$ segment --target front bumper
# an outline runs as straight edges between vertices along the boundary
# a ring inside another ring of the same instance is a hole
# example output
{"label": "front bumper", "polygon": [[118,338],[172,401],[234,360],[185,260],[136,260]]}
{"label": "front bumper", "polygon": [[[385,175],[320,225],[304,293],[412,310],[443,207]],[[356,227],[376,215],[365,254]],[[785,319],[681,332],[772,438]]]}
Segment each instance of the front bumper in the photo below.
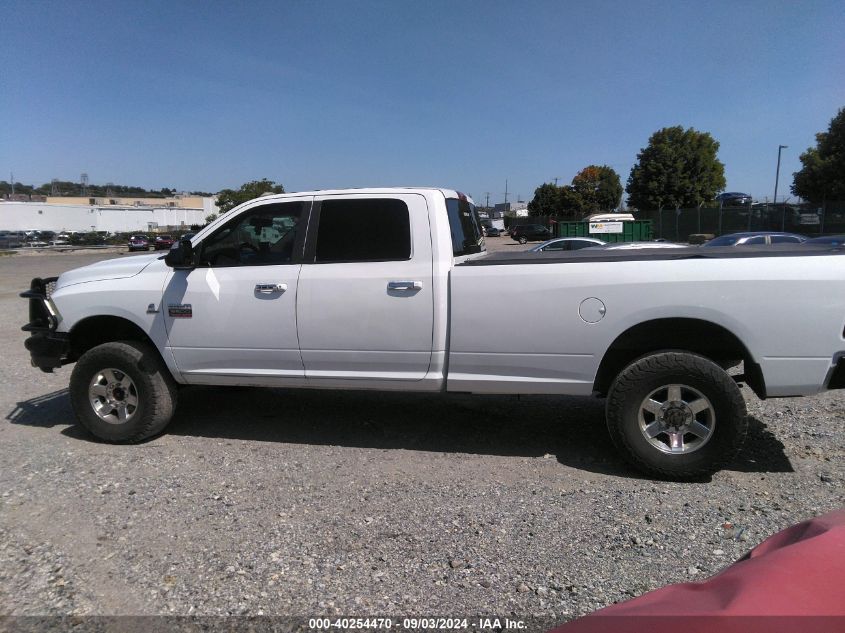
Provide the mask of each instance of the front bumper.
{"label": "front bumper", "polygon": [[31,336],[25,340],[25,347],[30,352],[32,365],[48,373],[52,373],[53,369],[63,365],[69,349],[69,341],[66,333],[56,331],[61,318],[50,300],[50,295],[57,278],[34,278],[31,283],[30,289],[20,294],[22,298],[29,299],[29,322],[22,327],[23,331],[30,332]]}

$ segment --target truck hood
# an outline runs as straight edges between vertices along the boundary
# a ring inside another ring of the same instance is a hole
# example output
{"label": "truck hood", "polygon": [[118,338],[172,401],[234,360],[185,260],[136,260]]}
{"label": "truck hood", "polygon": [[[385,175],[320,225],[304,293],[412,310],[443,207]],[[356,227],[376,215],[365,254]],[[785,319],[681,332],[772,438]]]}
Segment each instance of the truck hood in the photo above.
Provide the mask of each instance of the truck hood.
{"label": "truck hood", "polygon": [[151,263],[162,256],[160,254],[147,254],[107,260],[72,270],[61,274],[57,283],[57,289],[66,286],[87,282],[131,277],[138,274]]}

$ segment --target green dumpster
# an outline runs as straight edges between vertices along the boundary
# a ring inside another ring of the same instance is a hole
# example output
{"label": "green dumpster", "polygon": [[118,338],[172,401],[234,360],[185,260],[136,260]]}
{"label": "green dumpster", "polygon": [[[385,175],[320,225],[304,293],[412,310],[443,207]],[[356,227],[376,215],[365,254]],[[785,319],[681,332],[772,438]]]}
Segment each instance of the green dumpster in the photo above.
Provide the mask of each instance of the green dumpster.
{"label": "green dumpster", "polygon": [[613,243],[619,242],[650,241],[652,237],[652,224],[651,220],[580,222],[571,221],[567,222],[557,222],[554,231],[557,237],[590,237]]}

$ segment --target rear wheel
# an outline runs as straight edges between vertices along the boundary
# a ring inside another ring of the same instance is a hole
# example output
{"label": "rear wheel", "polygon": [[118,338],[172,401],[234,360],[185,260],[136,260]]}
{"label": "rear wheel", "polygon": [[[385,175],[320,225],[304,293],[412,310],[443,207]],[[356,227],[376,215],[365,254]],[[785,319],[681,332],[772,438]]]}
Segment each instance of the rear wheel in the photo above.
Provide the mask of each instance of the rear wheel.
{"label": "rear wheel", "polygon": [[678,480],[695,479],[719,470],[733,459],[741,448],[746,436],[748,426],[744,399],[734,380],[718,365],[700,355],[680,352],[663,352],[641,358],[628,366],[617,377],[608,394],[606,414],[612,441],[627,460],[640,470],[659,477]]}
{"label": "rear wheel", "polygon": [[176,406],[177,390],[175,382],[155,349],[146,344],[135,341],[121,341],[102,344],[86,352],[77,362],[71,375],[70,386],[71,403],[78,420],[86,429],[99,438],[111,442],[137,442],[161,432],[170,421]]}

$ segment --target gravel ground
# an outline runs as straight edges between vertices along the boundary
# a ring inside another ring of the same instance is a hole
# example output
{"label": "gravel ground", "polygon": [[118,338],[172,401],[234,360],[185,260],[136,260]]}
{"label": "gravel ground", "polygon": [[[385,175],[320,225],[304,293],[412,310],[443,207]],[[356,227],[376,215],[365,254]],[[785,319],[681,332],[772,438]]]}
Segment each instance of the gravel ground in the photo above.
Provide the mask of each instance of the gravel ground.
{"label": "gravel ground", "polygon": [[612,450],[603,422],[603,400],[556,397],[499,397],[243,389],[186,388],[168,434],[135,447],[99,444],[74,423],[66,390],[69,367],[50,376],[30,367],[23,345],[26,304],[16,296],[32,276],[45,276],[104,258],[102,254],[75,253],[0,257],[0,345],[5,351],[0,392],[0,587],[0,615],[217,615],[228,614],[394,616],[424,615],[545,617],[544,622],[561,622],[669,583],[706,579],[778,529],[842,506],[845,475],[845,392],[763,402],[743,388],[752,418],[748,446],[735,463],[706,482],[682,484],[648,480],[627,468]]}

